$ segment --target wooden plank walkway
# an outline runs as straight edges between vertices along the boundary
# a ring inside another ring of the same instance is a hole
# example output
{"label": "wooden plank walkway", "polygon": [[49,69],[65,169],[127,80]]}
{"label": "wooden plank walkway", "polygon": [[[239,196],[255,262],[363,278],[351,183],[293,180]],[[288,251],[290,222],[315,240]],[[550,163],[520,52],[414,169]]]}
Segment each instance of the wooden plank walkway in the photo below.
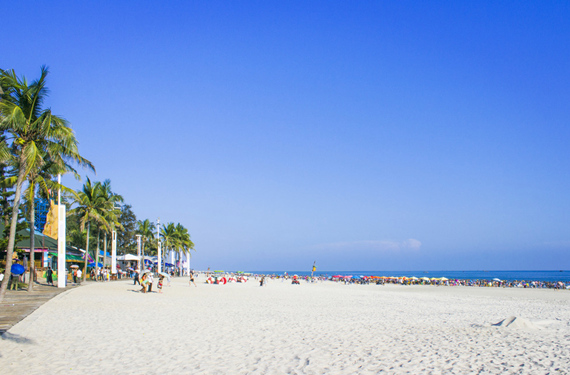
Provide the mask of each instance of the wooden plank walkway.
{"label": "wooden plank walkway", "polygon": [[8,290],[4,299],[0,305],[0,335],[22,320],[46,302],[61,293],[77,287],[73,285],[69,285],[65,288],[59,288],[43,284],[35,284],[33,292],[30,293],[26,290],[17,290],[19,291]]}

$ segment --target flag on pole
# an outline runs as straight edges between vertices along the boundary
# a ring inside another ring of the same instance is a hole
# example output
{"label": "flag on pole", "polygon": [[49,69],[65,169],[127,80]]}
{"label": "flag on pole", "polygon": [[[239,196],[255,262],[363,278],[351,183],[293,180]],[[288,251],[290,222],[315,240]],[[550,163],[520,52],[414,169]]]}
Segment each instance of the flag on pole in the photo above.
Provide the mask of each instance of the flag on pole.
{"label": "flag on pole", "polygon": [[43,234],[54,239],[58,240],[58,205],[54,204],[55,203],[50,199],[50,209],[46,217],[46,223],[44,227]]}

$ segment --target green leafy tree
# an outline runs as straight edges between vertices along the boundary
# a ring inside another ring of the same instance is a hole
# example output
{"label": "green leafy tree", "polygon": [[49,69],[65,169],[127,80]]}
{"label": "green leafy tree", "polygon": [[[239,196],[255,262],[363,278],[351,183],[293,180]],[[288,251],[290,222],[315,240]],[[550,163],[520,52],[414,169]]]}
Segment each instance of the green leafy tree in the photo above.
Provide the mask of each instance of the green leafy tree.
{"label": "green leafy tree", "polygon": [[[111,181],[108,179],[101,184],[102,194],[106,204],[107,209],[105,210],[104,215],[110,227],[103,227],[104,235],[104,265],[106,264],[107,252],[107,234],[111,231],[118,229],[124,229],[119,221],[119,216],[121,212],[120,208],[118,205],[124,201],[122,196],[112,192],[111,187]],[[96,268],[98,269],[99,257],[99,246],[97,252]]]}
{"label": "green leafy tree", "polygon": [[176,235],[176,228],[173,222],[161,226],[160,231],[160,237],[162,245],[164,249],[163,254],[166,254],[167,250],[173,251],[179,247],[179,239]]}
{"label": "green leafy tree", "polygon": [[188,231],[189,230],[180,224],[180,223],[176,225],[175,234],[178,239],[178,245],[179,243],[178,252],[178,258],[181,259],[181,253],[189,256],[187,257],[191,257],[191,250],[195,251],[194,244],[191,240],[191,237]]}
{"label": "green leafy tree", "polygon": [[79,217],[80,229],[82,232],[86,227],[87,231],[85,261],[83,275],[83,280],[86,281],[86,276],[89,253],[89,243],[91,223],[93,222],[109,230],[111,227],[106,218],[106,213],[110,208],[107,198],[105,199],[103,190],[100,182],[92,183],[88,177],[81,190],[75,193],[74,198],[74,204],[77,206],[69,211],[69,216],[76,215]]}
{"label": "green leafy tree", "polygon": [[0,103],[0,133],[6,134],[6,139],[0,143],[0,162],[16,166],[17,175],[8,243],[5,276],[0,289],[0,302],[4,297],[11,274],[12,256],[15,244],[16,229],[21,200],[23,184],[31,172],[41,167],[48,159],[63,169],[65,164],[74,163],[93,169],[93,165],[79,154],[76,138],[67,121],[60,117],[52,114],[51,109],[43,109],[42,106],[47,95],[46,79],[48,72],[47,67],[42,67],[40,78],[30,83],[24,78],[18,78],[13,70],[8,71],[0,70],[0,86],[3,90],[2,99]]}
{"label": "green leafy tree", "polygon": [[118,218],[119,222],[123,228],[117,235],[117,244],[118,248],[123,249],[125,253],[136,254],[137,248],[136,237],[137,221],[136,216],[132,210],[132,206],[127,204],[126,204],[121,207],[121,212]]}
{"label": "green leafy tree", "polygon": [[[145,249],[145,245],[152,243],[154,238],[155,229],[155,225],[148,219],[143,220],[145,221],[137,221],[137,227],[136,234],[141,235],[141,255],[143,259],[144,259]],[[142,266],[144,266],[144,260],[142,262]]]}

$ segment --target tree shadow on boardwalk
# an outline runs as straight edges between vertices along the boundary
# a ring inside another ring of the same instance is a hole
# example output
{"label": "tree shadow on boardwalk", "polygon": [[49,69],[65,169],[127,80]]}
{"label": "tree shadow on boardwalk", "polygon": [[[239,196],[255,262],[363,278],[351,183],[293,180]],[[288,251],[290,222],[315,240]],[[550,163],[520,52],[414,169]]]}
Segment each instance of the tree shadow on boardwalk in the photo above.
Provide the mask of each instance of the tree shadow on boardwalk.
{"label": "tree shadow on boardwalk", "polygon": [[[24,290],[12,291],[8,291],[4,299],[0,305],[0,334],[4,340],[10,328],[22,320],[50,299],[68,290],[75,288],[77,286],[69,286],[65,288],[59,288],[42,284],[34,284],[34,291],[30,293]],[[10,334],[9,337],[14,338],[15,336]],[[20,339],[26,340],[24,337]]]}

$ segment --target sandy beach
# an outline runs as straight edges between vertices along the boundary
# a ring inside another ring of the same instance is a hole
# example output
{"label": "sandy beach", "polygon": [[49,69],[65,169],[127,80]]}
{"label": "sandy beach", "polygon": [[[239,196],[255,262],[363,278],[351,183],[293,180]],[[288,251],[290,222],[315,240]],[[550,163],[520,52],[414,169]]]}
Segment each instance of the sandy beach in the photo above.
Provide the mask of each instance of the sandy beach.
{"label": "sandy beach", "polygon": [[[284,281],[271,280],[262,288],[254,279],[244,284],[206,285],[202,275],[197,287],[189,286],[187,278],[173,279],[171,287],[164,287],[164,293],[143,294],[129,281],[90,284],[58,295],[5,333],[0,343],[0,373],[5,374],[308,374],[375,374],[379,373],[442,374],[495,373],[522,374],[568,374],[570,367],[570,291],[490,288],[380,285],[344,285],[328,281],[296,286]],[[508,317],[517,317],[509,325]],[[505,320],[502,325],[491,325]]]}

